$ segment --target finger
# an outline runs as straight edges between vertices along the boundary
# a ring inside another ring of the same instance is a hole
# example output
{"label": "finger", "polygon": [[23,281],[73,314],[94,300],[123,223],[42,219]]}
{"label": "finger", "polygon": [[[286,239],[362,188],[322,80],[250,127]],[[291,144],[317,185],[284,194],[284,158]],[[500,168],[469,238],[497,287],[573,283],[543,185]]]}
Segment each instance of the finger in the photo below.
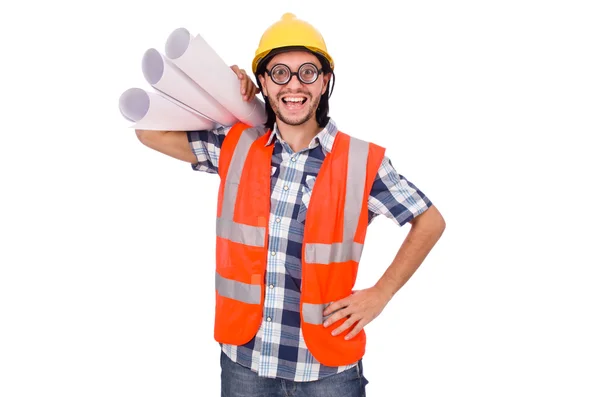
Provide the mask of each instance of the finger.
{"label": "finger", "polygon": [[352,326],[352,325],[358,321],[358,320],[357,316],[350,316],[343,324],[334,330],[330,333],[334,336],[335,336],[341,333]]}
{"label": "finger", "polygon": [[246,95],[245,94],[247,93],[248,77],[244,73],[240,72],[240,73],[238,76],[240,80],[240,91],[241,93],[244,97],[245,99]]}
{"label": "finger", "polygon": [[343,311],[343,308],[339,309],[337,310],[339,311],[329,311],[329,313],[323,315],[324,323],[323,323],[325,327],[329,326],[330,325],[341,318],[339,314],[342,309]]}
{"label": "finger", "polygon": [[323,324],[326,329],[329,326],[346,317],[348,317],[352,314],[349,308],[343,308],[333,313]]}
{"label": "finger", "polygon": [[336,311],[344,307],[348,306],[348,298],[344,298],[330,304],[324,311],[322,315],[327,316]]}
{"label": "finger", "polygon": [[248,78],[246,89],[247,96],[248,100],[251,100],[256,94],[254,85],[252,81]]}
{"label": "finger", "polygon": [[254,98],[254,97],[258,91],[258,89],[250,79],[248,79],[248,90],[247,88],[248,95],[248,99],[250,99]]}
{"label": "finger", "polygon": [[349,340],[355,337],[355,336],[359,334],[359,332],[363,329],[366,324],[367,323],[363,320],[365,319],[361,319],[356,325],[344,338],[345,340]]}
{"label": "finger", "polygon": [[246,79],[246,83],[245,92],[247,93],[247,97],[250,98],[252,97],[254,93],[253,90],[253,83],[248,76]]}
{"label": "finger", "polygon": [[244,93],[245,95],[245,81],[246,75],[244,70],[239,68],[237,65],[232,65],[231,68],[236,74],[238,78],[240,81],[240,91],[241,95],[245,98]]}

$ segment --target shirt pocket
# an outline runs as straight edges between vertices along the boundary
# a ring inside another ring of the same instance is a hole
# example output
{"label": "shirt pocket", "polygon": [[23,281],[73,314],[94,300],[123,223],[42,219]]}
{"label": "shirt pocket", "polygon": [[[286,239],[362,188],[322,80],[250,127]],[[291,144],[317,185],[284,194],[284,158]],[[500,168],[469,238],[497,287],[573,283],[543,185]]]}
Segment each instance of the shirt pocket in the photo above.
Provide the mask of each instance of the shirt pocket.
{"label": "shirt pocket", "polygon": [[304,223],[306,218],[306,213],[309,205],[312,192],[315,183],[316,177],[312,175],[306,175],[305,181],[302,185],[301,199],[300,208],[298,214],[298,221]]}

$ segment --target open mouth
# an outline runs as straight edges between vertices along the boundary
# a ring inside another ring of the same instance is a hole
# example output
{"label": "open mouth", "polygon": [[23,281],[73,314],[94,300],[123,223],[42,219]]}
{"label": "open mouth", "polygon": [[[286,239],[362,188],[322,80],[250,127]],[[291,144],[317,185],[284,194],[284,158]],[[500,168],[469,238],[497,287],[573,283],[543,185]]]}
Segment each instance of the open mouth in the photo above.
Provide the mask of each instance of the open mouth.
{"label": "open mouth", "polygon": [[293,108],[297,108],[301,107],[307,102],[307,98],[302,96],[284,96],[283,98],[282,96],[282,101],[286,107],[293,109]]}

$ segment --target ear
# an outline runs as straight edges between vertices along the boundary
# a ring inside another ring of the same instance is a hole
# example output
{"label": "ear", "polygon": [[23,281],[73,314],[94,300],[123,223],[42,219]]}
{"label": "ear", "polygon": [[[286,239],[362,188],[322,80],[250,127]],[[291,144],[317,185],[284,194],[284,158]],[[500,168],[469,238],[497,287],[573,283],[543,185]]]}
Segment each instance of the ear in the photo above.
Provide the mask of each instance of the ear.
{"label": "ear", "polygon": [[331,72],[326,74],[324,74],[323,81],[323,85],[321,95],[325,94],[326,93],[328,84],[332,76]]}
{"label": "ear", "polygon": [[266,84],[266,80],[263,75],[259,75],[258,77],[260,82],[260,86],[262,90],[263,95],[266,97],[268,96],[267,93]]}

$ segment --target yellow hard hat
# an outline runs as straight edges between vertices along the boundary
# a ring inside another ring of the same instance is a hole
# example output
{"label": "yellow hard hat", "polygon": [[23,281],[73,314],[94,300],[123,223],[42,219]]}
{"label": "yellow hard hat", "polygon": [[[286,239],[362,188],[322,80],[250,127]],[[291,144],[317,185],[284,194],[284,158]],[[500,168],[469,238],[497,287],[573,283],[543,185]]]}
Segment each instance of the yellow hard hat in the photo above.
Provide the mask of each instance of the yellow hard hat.
{"label": "yellow hard hat", "polygon": [[306,22],[297,18],[293,13],[285,13],[280,20],[272,25],[263,33],[252,64],[253,73],[256,73],[259,62],[273,50],[278,48],[299,46],[304,47],[325,57],[333,70],[334,64],[332,57],[328,53],[325,42],[321,34],[313,26]]}

